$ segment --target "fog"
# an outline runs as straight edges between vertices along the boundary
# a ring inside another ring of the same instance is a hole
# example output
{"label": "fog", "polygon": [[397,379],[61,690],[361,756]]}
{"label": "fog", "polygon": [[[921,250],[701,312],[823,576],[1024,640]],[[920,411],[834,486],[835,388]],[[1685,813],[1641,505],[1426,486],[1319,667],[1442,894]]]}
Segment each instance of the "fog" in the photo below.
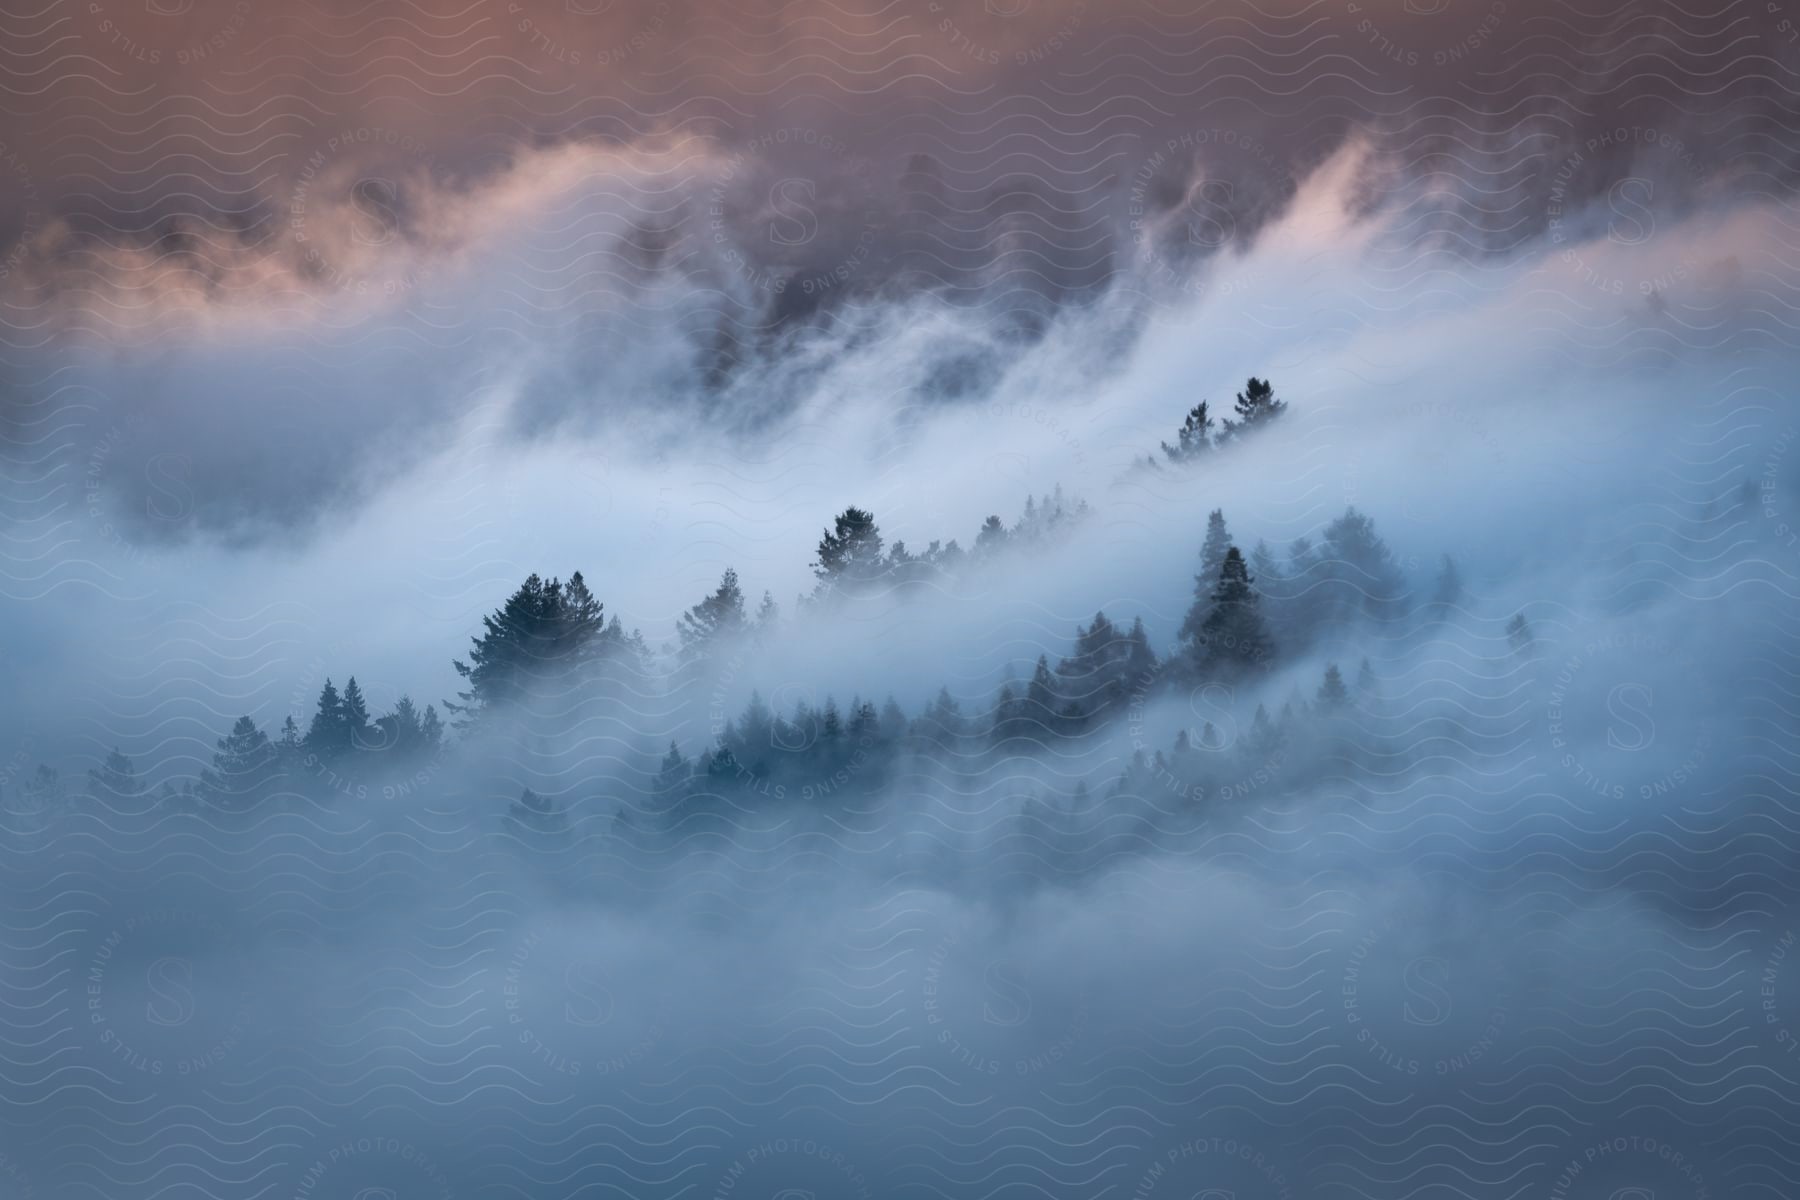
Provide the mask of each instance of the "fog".
{"label": "fog", "polygon": [[[1530,167],[1471,125],[1459,174],[1404,157],[1404,122],[1270,121],[1258,144],[1144,134],[1129,152],[1047,150],[1038,183],[1102,257],[1005,251],[893,198],[904,165],[875,138],[753,142],[678,127],[617,139],[522,137],[502,156],[453,147],[474,96],[419,119],[372,199],[347,158],[316,167],[306,229],[95,232],[78,214],[114,185],[96,183],[7,259],[0,731],[6,1196],[746,1196],[1777,1197],[1795,1188],[1795,710],[1795,211],[1775,155],[1730,157],[1691,133],[1592,141],[1593,110],[1548,131]],[[472,639],[525,581],[580,573],[617,627],[591,675],[458,715]],[[458,724],[428,751],[299,749],[242,804],[222,740],[243,715],[272,738],[354,675],[376,718],[407,696]],[[1275,652],[1218,677],[1194,675],[1186,624],[1215,508],[1260,581]],[[599,8],[636,86],[677,112],[682,45],[728,97],[776,60],[718,33],[628,36],[636,10]],[[955,538],[966,560],[837,595],[814,571],[836,516],[855,505],[915,554]],[[1017,715],[1040,655],[1081,706],[1078,637],[1102,613],[1154,653],[1089,713]],[[1189,465],[1162,450],[1200,399],[1224,417],[1249,376],[1271,379],[1287,411]],[[728,569],[779,615],[691,652],[691,618]],[[799,181],[821,230],[748,253],[742,233],[796,217],[764,184]],[[847,46],[891,35],[882,12],[817,14]],[[1056,80],[1064,99],[1130,73],[1106,56]],[[1346,509],[1367,514],[1392,559],[1347,552]],[[351,16],[322,14],[270,38],[348,38]],[[1252,16],[1222,15],[1261,72],[1270,41]],[[1154,38],[1093,30],[1101,45],[1152,62]],[[1224,209],[1182,192],[1222,178],[1235,184]],[[1012,25],[998,69],[1043,40]],[[1132,211],[1173,179],[1188,202]],[[1013,532],[998,551],[977,541],[990,514]],[[129,758],[135,782],[106,784],[110,750]],[[801,299],[768,279],[834,281]]]}

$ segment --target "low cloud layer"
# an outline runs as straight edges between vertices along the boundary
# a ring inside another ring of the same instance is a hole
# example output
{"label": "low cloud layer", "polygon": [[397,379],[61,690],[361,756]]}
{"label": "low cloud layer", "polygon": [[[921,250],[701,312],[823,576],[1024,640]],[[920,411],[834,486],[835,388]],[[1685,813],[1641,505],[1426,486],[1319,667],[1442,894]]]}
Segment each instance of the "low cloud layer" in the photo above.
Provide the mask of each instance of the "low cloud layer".
{"label": "low cloud layer", "polygon": [[[910,5],[703,12],[676,3],[242,14],[229,5],[28,15],[1,56],[37,125],[0,152],[18,178],[3,269],[5,431],[0,827],[6,907],[0,1180],[17,1196],[731,1196],[1690,1197],[1791,1195],[1795,931],[1792,603],[1800,577],[1788,96],[1796,54],[1779,12],[1579,14],[1515,4],[1166,11],[1072,5]],[[579,572],[618,628],[584,682],[402,748],[401,698],[452,722],[481,623],[527,579]],[[1204,666],[1189,621],[1214,509],[1250,563],[1274,646],[1228,672]],[[816,578],[820,536],[851,505],[924,560],[844,597]],[[1201,399],[1224,418],[1250,375],[1271,379],[1287,412],[1190,464],[1161,449]],[[731,568],[759,624],[693,652],[690,612]],[[1150,653],[1089,690],[1077,638],[1103,615]],[[353,676],[372,722],[332,754],[312,715]],[[275,740],[296,720],[279,774],[243,782],[239,718]],[[1391,554],[1357,551],[1360,512]]]}

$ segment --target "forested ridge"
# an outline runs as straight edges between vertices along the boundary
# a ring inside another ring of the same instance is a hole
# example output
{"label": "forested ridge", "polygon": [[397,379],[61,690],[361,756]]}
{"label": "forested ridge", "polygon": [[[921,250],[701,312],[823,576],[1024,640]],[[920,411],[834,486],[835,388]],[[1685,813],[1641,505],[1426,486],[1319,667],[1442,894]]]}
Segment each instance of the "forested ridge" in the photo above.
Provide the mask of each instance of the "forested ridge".
{"label": "forested ridge", "polygon": [[[1235,695],[1260,689],[1277,670],[1362,636],[1401,637],[1447,619],[1463,597],[1456,565],[1446,554],[1428,600],[1418,596],[1370,517],[1351,506],[1313,538],[1300,537],[1279,552],[1265,541],[1239,546],[1221,508],[1211,510],[1195,553],[1191,601],[1171,644],[1154,647],[1141,617],[1097,613],[1076,627],[1065,654],[1040,654],[1023,679],[1009,675],[989,697],[959,697],[948,685],[910,714],[873,680],[867,693],[772,702],[759,687],[736,712],[723,704],[748,651],[870,598],[903,605],[912,593],[946,594],[1068,536],[1089,516],[1089,506],[1056,490],[1028,500],[1012,525],[990,515],[965,550],[954,540],[915,551],[885,539],[874,512],[850,505],[822,530],[810,563],[815,584],[787,614],[767,590],[753,603],[734,568],[678,619],[675,642],[658,650],[608,612],[583,574],[529,577],[487,617],[454,667],[464,686],[452,697],[422,705],[403,693],[387,712],[373,713],[355,675],[323,680],[310,714],[285,714],[273,736],[246,713],[223,734],[200,776],[150,789],[138,765],[116,749],[74,789],[46,765],[17,785],[16,809],[45,817],[81,804],[236,819],[306,805],[397,801],[411,796],[476,791],[491,797],[495,826],[525,841],[551,844],[597,833],[643,843],[729,829],[745,811],[794,806],[854,827],[880,824],[884,795],[927,778],[970,777],[1036,758],[1071,761],[1108,733],[1132,725],[1132,753],[1108,788],[1052,777],[1021,783],[1017,829],[1039,856],[1074,863],[1102,852],[1107,839],[1153,843],[1169,825],[1262,789],[1278,772],[1292,784],[1321,773],[1390,767],[1380,740],[1350,726],[1378,702],[1382,686],[1368,660],[1325,662],[1315,686],[1250,706],[1239,731],[1202,718],[1153,747],[1136,730],[1144,709],[1170,696]],[[1200,402],[1145,470],[1193,470],[1276,421],[1287,408],[1267,381],[1252,377],[1222,424]],[[558,765],[598,722],[624,730],[640,769],[592,771]],[[647,747],[642,715],[685,705],[707,708],[707,737]],[[1521,614],[1510,631],[1515,653],[1527,653],[1532,638]],[[550,774],[562,787],[531,786]]]}

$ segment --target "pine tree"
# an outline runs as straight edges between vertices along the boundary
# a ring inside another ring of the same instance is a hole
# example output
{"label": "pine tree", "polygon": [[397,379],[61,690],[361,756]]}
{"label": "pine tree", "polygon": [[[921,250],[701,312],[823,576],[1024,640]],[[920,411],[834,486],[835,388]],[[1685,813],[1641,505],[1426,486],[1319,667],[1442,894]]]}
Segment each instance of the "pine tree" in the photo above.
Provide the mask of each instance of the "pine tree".
{"label": "pine tree", "polygon": [[822,598],[849,595],[879,582],[887,565],[882,553],[883,542],[872,513],[851,506],[836,517],[833,528],[824,531],[817,548],[817,558],[813,565],[817,582],[815,596]]}
{"label": "pine tree", "polygon": [[753,690],[743,713],[727,729],[734,762],[759,779],[769,774],[775,751],[786,748],[777,740],[778,729],[775,716],[758,691]]}
{"label": "pine tree", "polygon": [[1157,657],[1152,649],[1141,617],[1136,617],[1125,637],[1125,653],[1120,666],[1121,681],[1127,694],[1127,699],[1147,687],[1157,671],[1158,663]]}
{"label": "pine tree", "polygon": [[557,807],[552,799],[537,793],[528,787],[523,789],[518,799],[513,802],[503,822],[505,826],[514,836],[526,838],[539,838],[566,832],[569,826],[568,815]]}
{"label": "pine tree", "polygon": [[1323,592],[1330,617],[1345,621],[1360,612],[1372,618],[1388,618],[1405,592],[1405,584],[1389,548],[1376,533],[1372,520],[1352,506],[1323,530],[1322,541],[1323,578],[1328,585]]}
{"label": "pine tree", "polygon": [[1284,600],[1281,606],[1284,633],[1296,644],[1302,644],[1311,638],[1325,618],[1328,592],[1321,586],[1328,571],[1320,559],[1317,547],[1309,538],[1301,536],[1289,545],[1286,568],[1282,573]]}
{"label": "pine tree", "polygon": [[882,740],[890,744],[896,743],[903,737],[908,726],[907,718],[891,694],[883,704],[880,715],[880,729]]}
{"label": "pine tree", "polygon": [[1070,714],[1078,722],[1106,710],[1118,699],[1111,695],[1112,665],[1121,648],[1122,638],[1116,628],[1103,612],[1097,612],[1090,627],[1077,627],[1073,655],[1061,660],[1056,669],[1058,680],[1057,691],[1067,702]]}
{"label": "pine tree", "polygon": [[1259,600],[1240,551],[1234,546],[1228,550],[1220,570],[1219,581],[1211,596],[1211,609],[1201,624],[1197,636],[1190,641],[1190,661],[1201,678],[1235,677],[1250,669],[1267,664],[1273,653],[1273,644],[1259,610]]}
{"label": "pine tree", "polygon": [[434,706],[428,704],[421,719],[420,728],[421,749],[428,754],[436,754],[442,747],[445,734],[443,724]]}
{"label": "pine tree", "polygon": [[341,710],[344,735],[349,749],[360,750],[377,748],[382,744],[371,725],[369,712],[361,691],[353,675],[348,680],[343,693]]}
{"label": "pine tree", "polygon": [[[604,656],[624,638],[615,615],[611,628],[607,624],[602,605],[590,590],[581,571],[575,571],[563,588],[560,607],[552,606],[554,641],[551,659],[553,675],[564,677],[578,671]],[[547,591],[551,595],[555,594],[557,581],[553,579]]]}
{"label": "pine tree", "polygon": [[1274,396],[1271,383],[1251,376],[1244,391],[1237,394],[1234,409],[1237,418],[1224,420],[1220,442],[1234,440],[1267,425],[1286,412],[1287,404]]}
{"label": "pine tree", "polygon": [[1308,575],[1317,567],[1319,562],[1317,549],[1309,538],[1302,536],[1297,538],[1290,544],[1288,557],[1289,563],[1286,574],[1289,579],[1297,579]]}
{"label": "pine tree", "polygon": [[1007,546],[1010,534],[998,515],[990,515],[977,533],[972,552],[978,560],[990,560]]}
{"label": "pine tree", "polygon": [[653,781],[647,816],[655,830],[665,830],[677,825],[685,814],[693,793],[695,765],[683,755],[676,743],[672,740]]}
{"label": "pine tree", "polygon": [[1194,598],[1178,632],[1178,638],[1192,650],[1198,644],[1204,625],[1214,606],[1213,594],[1217,587],[1225,560],[1231,549],[1230,537],[1222,510],[1217,508],[1209,514],[1207,532],[1201,551],[1200,571],[1195,577]]}
{"label": "pine tree", "polygon": [[778,603],[773,600],[772,593],[766,590],[756,615],[753,631],[756,640],[761,644],[766,644],[772,639],[778,628],[780,616]]}
{"label": "pine tree", "polygon": [[671,740],[668,752],[661,761],[658,773],[653,784],[654,793],[660,798],[673,796],[687,787],[692,775],[692,765],[684,756],[675,742]]}
{"label": "pine tree", "polygon": [[104,803],[115,804],[140,797],[146,789],[145,781],[137,772],[132,760],[114,747],[108,753],[100,768],[88,771],[91,794]]}
{"label": "pine tree", "polygon": [[322,762],[333,762],[350,748],[350,738],[342,701],[331,680],[327,678],[322,689],[304,743],[305,751]]}
{"label": "pine tree", "polygon": [[1033,675],[1027,686],[1025,699],[1021,709],[1021,730],[1023,736],[1040,741],[1061,732],[1060,710],[1062,702],[1046,656],[1040,655],[1035,665]]}
{"label": "pine tree", "polygon": [[876,708],[872,703],[863,701],[858,698],[853,700],[847,732],[850,743],[856,748],[875,744],[879,739],[880,720]]}
{"label": "pine tree", "polygon": [[[737,575],[734,569],[727,568],[714,592],[682,615],[677,625],[681,646],[680,658],[684,664],[698,664],[708,659],[720,642],[735,639],[745,631],[749,624]],[[764,606],[772,606],[772,601],[765,592]]]}
{"label": "pine tree", "polygon": [[1077,724],[1123,711],[1134,691],[1154,670],[1155,662],[1140,618],[1128,631],[1122,631],[1100,611],[1087,628],[1078,627],[1073,655],[1061,661],[1057,669],[1058,693],[1068,701],[1067,712]]}
{"label": "pine tree", "polygon": [[994,718],[988,727],[988,740],[999,746],[1015,738],[1029,738],[1033,732],[1024,694],[1009,666],[1005,678],[1001,682],[1001,690],[994,699]]}
{"label": "pine tree", "polygon": [[926,748],[941,751],[955,751],[966,732],[964,720],[960,706],[945,686],[921,714],[914,732]]}
{"label": "pine tree", "polygon": [[1331,713],[1342,710],[1349,703],[1349,694],[1337,665],[1333,663],[1328,665],[1323,681],[1318,691],[1317,702],[1321,711]]}
{"label": "pine tree", "polygon": [[1020,700],[1009,672],[1008,678],[1004,681],[994,704],[989,732],[989,742],[994,745],[1000,745],[1018,735],[1021,715]]}
{"label": "pine tree", "polygon": [[202,787],[208,798],[217,807],[230,811],[245,811],[263,799],[277,776],[276,748],[248,715],[238,717],[229,733],[218,741],[211,768],[202,772]]}
{"label": "pine tree", "polygon": [[66,790],[57,769],[40,763],[21,788],[19,800],[12,814],[23,828],[29,830],[40,830],[67,811]]}
{"label": "pine tree", "polygon": [[700,772],[710,779],[719,780],[735,780],[745,773],[728,743],[723,737],[721,743],[717,748],[702,757]]}
{"label": "pine tree", "polygon": [[468,661],[454,660],[452,666],[469,683],[456,702],[446,702],[446,708],[457,715],[457,726],[467,729],[501,708],[523,713],[532,701],[551,696],[560,702],[571,687],[585,679],[596,664],[624,649],[642,657],[641,637],[631,645],[616,621],[608,628],[602,607],[577,571],[566,586],[554,578],[547,583],[533,573],[500,608],[483,618],[483,634],[473,639]]}
{"label": "pine tree", "polygon": [[1208,415],[1208,402],[1202,401],[1189,411],[1178,433],[1177,445],[1172,446],[1166,442],[1161,443],[1161,448],[1169,461],[1178,465],[1190,463],[1197,459],[1212,447],[1214,420]]}
{"label": "pine tree", "polygon": [[585,672],[591,676],[594,667],[603,661],[612,663],[643,680],[652,672],[655,657],[640,630],[626,631],[616,615],[594,638],[576,672],[577,679]]}
{"label": "pine tree", "polygon": [[1206,535],[1203,543],[1198,581],[1204,589],[1210,590],[1219,579],[1219,574],[1232,543],[1222,509],[1215,509],[1209,515]]}
{"label": "pine tree", "polygon": [[374,739],[383,750],[399,757],[413,757],[427,750],[423,727],[423,719],[408,695],[403,694],[396,703],[393,711],[374,722],[379,735]]}
{"label": "pine tree", "polygon": [[278,763],[284,772],[295,770],[302,762],[305,752],[305,745],[292,714],[287,714],[284,719],[280,738],[275,743]]}

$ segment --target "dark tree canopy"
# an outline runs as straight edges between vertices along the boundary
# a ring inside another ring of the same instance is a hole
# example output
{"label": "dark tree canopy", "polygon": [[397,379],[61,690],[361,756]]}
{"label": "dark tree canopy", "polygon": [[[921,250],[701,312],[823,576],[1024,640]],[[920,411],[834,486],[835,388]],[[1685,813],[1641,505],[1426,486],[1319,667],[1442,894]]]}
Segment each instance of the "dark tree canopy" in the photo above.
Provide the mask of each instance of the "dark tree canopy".
{"label": "dark tree canopy", "polygon": [[1241,552],[1234,546],[1229,549],[1220,570],[1218,582],[1210,596],[1210,609],[1197,628],[1184,624],[1183,635],[1191,668],[1202,678],[1230,678],[1267,664],[1273,654],[1273,643],[1259,609],[1259,600]]}
{"label": "dark tree canopy", "polygon": [[265,796],[279,774],[275,747],[248,715],[238,717],[229,733],[219,739],[210,768],[202,773],[202,787],[211,802],[220,808],[228,810],[248,809]]}
{"label": "dark tree canopy", "polygon": [[1234,407],[1235,417],[1224,420],[1221,441],[1234,439],[1264,427],[1281,416],[1286,411],[1287,403],[1275,397],[1271,382],[1251,376],[1247,382],[1245,390],[1238,393]]}
{"label": "dark tree canopy", "polygon": [[1322,711],[1331,712],[1340,710],[1348,704],[1349,694],[1339,669],[1335,662],[1328,665],[1317,695],[1317,703]]}
{"label": "dark tree canopy", "polygon": [[623,630],[605,625],[602,605],[594,597],[578,571],[565,584],[553,577],[547,583],[533,573],[498,610],[483,618],[483,634],[475,638],[467,661],[455,660],[452,666],[470,685],[447,708],[458,715],[458,727],[468,727],[487,714],[503,708],[521,708],[541,698],[563,696],[615,647],[625,641]]}
{"label": "dark tree canopy", "polygon": [[883,541],[872,513],[852,506],[846,509],[835,518],[833,527],[824,531],[818,544],[814,572],[818,581],[817,593],[822,596],[849,594],[878,582],[885,572],[886,562],[883,556]]}
{"label": "dark tree canopy", "polygon": [[[1161,449],[1168,462],[1177,465],[1189,465],[1207,456],[1208,451],[1227,447],[1253,431],[1266,427],[1285,413],[1288,404],[1274,396],[1272,385],[1268,380],[1250,377],[1243,391],[1237,393],[1232,416],[1218,422],[1212,417],[1208,401],[1202,401],[1189,410],[1177,432],[1177,443],[1161,442]],[[1152,467],[1158,466],[1153,454],[1146,462]]]}
{"label": "dark tree canopy", "polygon": [[976,555],[985,558],[997,553],[1005,547],[1010,534],[998,515],[990,515],[978,532],[973,545],[973,551]]}
{"label": "dark tree canopy", "polygon": [[137,771],[131,759],[114,747],[109,751],[100,768],[89,770],[90,788],[95,795],[103,800],[124,800],[142,795],[146,787],[145,781]]}
{"label": "dark tree canopy", "polygon": [[335,759],[351,749],[351,736],[343,701],[332,681],[328,677],[323,686],[304,743],[305,750],[323,760]]}
{"label": "dark tree canopy", "polygon": [[[745,611],[743,595],[735,569],[726,568],[715,591],[679,617],[677,628],[681,646],[681,657],[684,664],[693,664],[707,659],[720,642],[737,638],[749,628],[750,623]],[[773,610],[773,600],[765,592],[764,605],[766,610]]]}
{"label": "dark tree canopy", "polygon": [[354,750],[368,749],[380,743],[373,733],[369,711],[360,688],[352,675],[347,682],[342,696],[341,717],[347,746]]}
{"label": "dark tree canopy", "polygon": [[1198,458],[1211,448],[1215,421],[1208,413],[1208,401],[1202,401],[1189,411],[1177,434],[1177,442],[1174,446],[1167,442],[1160,443],[1167,460],[1176,464],[1187,464]]}
{"label": "dark tree canopy", "polygon": [[1180,639],[1191,646],[1197,642],[1204,624],[1214,607],[1214,593],[1220,581],[1220,574],[1232,545],[1222,509],[1214,509],[1208,516],[1207,530],[1200,554],[1200,566],[1195,578],[1194,597],[1179,632]]}
{"label": "dark tree canopy", "polygon": [[1219,574],[1232,543],[1222,509],[1215,509],[1209,514],[1206,534],[1201,549],[1201,559],[1197,582],[1203,593],[1209,591],[1218,582]]}
{"label": "dark tree canopy", "polygon": [[1140,618],[1127,630],[1121,629],[1100,611],[1089,626],[1078,629],[1073,653],[1057,666],[1058,690],[1064,698],[1066,715],[1083,722],[1123,712],[1133,694],[1154,673],[1156,661]]}

